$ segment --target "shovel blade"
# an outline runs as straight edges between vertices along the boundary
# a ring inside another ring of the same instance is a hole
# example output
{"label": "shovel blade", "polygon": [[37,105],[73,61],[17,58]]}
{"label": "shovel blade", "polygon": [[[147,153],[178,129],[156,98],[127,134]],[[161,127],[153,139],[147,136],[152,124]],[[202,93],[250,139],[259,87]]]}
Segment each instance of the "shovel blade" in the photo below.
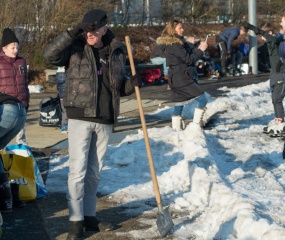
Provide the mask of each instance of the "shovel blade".
{"label": "shovel blade", "polygon": [[172,220],[167,207],[161,212],[159,212],[158,217],[156,222],[157,224],[158,229],[162,238],[166,237],[167,235],[174,225],[174,224]]}

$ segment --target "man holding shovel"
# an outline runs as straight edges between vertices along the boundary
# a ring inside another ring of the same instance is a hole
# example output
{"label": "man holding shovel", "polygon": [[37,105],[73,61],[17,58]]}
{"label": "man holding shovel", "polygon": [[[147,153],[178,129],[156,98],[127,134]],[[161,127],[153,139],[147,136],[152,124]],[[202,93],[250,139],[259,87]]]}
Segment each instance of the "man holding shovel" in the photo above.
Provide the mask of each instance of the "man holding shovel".
{"label": "man holding shovel", "polygon": [[70,225],[67,239],[72,240],[83,238],[83,230],[88,231],[100,231],[98,226],[100,222],[96,217],[96,197],[99,181],[100,171],[102,167],[102,160],[106,152],[109,136],[117,120],[119,113],[120,96],[133,94],[135,86],[140,86],[140,80],[137,75],[127,79],[125,72],[125,51],[124,46],[107,27],[107,17],[106,12],[100,9],[93,9],[85,14],[81,22],[76,25],[72,30],[63,32],[52,41],[44,50],[44,57],[50,63],[57,66],[65,66],[67,77],[64,90],[64,104],[68,118],[69,169],[68,180],[68,191],[67,195],[69,211],[69,221]]}

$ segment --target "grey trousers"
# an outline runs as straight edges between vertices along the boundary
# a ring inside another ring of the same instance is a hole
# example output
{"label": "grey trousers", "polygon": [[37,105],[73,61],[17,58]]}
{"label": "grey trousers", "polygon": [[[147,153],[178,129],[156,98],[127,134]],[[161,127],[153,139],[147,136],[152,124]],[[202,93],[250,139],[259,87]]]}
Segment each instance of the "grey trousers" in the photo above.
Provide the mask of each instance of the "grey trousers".
{"label": "grey trousers", "polygon": [[106,152],[110,134],[113,128],[112,124],[107,125],[105,124],[101,124],[85,121],[69,119],[68,122],[68,132],[69,154],[68,193],[67,191],[67,196],[69,211],[69,221],[80,221],[84,219],[84,216],[96,216],[96,206],[97,196],[96,198],[100,175],[103,163],[103,158]]}

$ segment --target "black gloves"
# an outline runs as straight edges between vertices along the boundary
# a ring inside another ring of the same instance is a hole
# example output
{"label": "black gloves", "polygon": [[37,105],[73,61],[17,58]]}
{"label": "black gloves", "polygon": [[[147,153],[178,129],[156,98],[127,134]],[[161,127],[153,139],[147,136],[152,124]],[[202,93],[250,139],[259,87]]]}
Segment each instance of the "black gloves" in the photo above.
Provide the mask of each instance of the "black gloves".
{"label": "black gloves", "polygon": [[85,32],[89,32],[93,30],[94,30],[94,23],[78,23],[73,29],[69,31],[69,34],[74,38],[78,36],[82,33]]}
{"label": "black gloves", "polygon": [[264,33],[264,31],[257,27],[247,22],[246,23],[244,27],[249,29],[253,31],[255,31],[253,32],[257,35],[263,35]]}
{"label": "black gloves", "polygon": [[130,81],[131,86],[133,87],[138,86],[136,87],[141,87],[142,83],[141,78],[138,74],[133,75],[135,76],[131,76]]}

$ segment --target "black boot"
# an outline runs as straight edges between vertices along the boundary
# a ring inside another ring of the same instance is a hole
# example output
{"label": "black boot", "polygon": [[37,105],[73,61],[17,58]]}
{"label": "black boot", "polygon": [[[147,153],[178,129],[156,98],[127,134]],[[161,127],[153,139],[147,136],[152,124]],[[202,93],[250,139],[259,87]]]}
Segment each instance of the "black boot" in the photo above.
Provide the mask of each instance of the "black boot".
{"label": "black boot", "polygon": [[67,240],[79,240],[83,238],[83,221],[70,221],[69,224],[69,230],[67,238]]}
{"label": "black boot", "polygon": [[13,200],[13,208],[20,208],[25,206],[26,205],[25,202],[24,203],[21,199],[20,201],[19,194],[19,185],[15,183],[11,183],[10,186],[11,184],[11,189]]}
{"label": "black boot", "polygon": [[99,227],[100,221],[94,216],[84,216],[84,221],[85,231],[93,231],[98,232],[100,231]]}
{"label": "black boot", "polygon": [[116,226],[106,222],[102,222],[99,220],[94,216],[84,216],[84,221],[85,231],[89,231],[100,232],[100,228],[102,232],[103,231],[110,231],[115,229],[116,227]]}
{"label": "black boot", "polygon": [[0,210],[2,213],[11,212],[12,212],[12,196],[10,184],[8,176],[8,174],[3,172],[4,173],[0,173]]}

